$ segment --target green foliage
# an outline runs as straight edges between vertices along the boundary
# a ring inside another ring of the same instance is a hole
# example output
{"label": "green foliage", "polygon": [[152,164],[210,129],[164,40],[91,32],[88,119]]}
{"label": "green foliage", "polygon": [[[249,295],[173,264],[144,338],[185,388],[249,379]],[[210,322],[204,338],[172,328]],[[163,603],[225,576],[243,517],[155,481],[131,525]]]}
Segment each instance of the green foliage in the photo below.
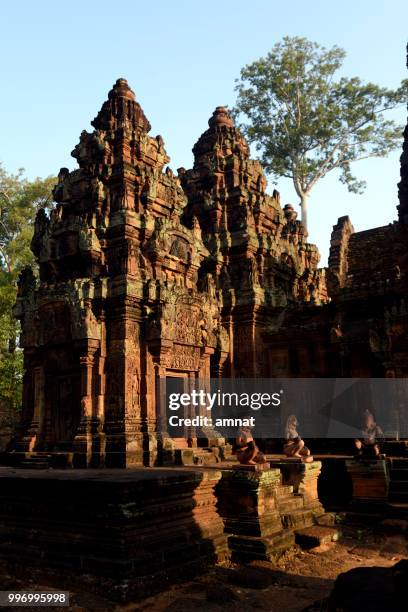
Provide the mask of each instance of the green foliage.
{"label": "green foliage", "polygon": [[29,264],[34,264],[34,257],[30,249],[30,243],[32,236],[34,219],[39,208],[50,208],[52,201],[52,188],[57,181],[52,176],[45,179],[38,178],[33,181],[28,181],[25,177],[22,168],[16,175],[8,174],[0,164],[0,268],[9,272],[15,280],[23,267]]}
{"label": "green foliage", "polygon": [[4,412],[10,415],[21,409],[22,384],[23,376],[23,356],[22,351],[14,351],[16,352],[3,354],[0,360],[0,399]]}
{"label": "green foliage", "polygon": [[52,188],[56,181],[53,177],[42,179],[38,178],[33,181],[28,181],[24,176],[23,169],[14,175],[6,172],[0,164],[0,407],[4,410],[11,411],[19,409],[21,401],[22,380],[23,374],[23,358],[22,353],[17,347],[19,331],[19,326],[12,313],[12,308],[16,299],[16,284],[19,273],[27,265],[32,265],[35,270],[35,260],[30,248],[35,216],[39,208],[50,208],[52,204]]}
{"label": "green foliage", "polygon": [[250,142],[254,142],[262,155],[261,159],[266,169],[275,179],[283,176],[292,179],[297,195],[302,199],[307,197],[317,182],[333,170],[340,170],[340,181],[352,192],[359,193],[364,189],[365,183],[358,180],[351,171],[352,162],[373,156],[382,157],[401,144],[402,127],[384,116],[387,111],[405,102],[408,82],[404,81],[397,90],[386,89],[372,83],[363,83],[358,77],[334,79],[336,72],[341,68],[346,51],[336,46],[328,50],[304,38],[296,37],[285,37],[280,43],[276,44],[266,56],[244,67],[236,87],[238,97],[234,113],[236,117],[244,116],[247,122],[241,127]]}

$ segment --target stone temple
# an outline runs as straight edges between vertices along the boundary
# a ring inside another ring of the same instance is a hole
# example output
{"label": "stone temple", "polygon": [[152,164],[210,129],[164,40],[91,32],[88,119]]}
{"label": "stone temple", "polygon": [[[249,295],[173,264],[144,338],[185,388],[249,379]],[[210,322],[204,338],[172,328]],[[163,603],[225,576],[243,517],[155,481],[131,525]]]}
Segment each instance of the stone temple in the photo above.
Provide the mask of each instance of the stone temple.
{"label": "stone temple", "polygon": [[408,375],[408,250],[408,128],[401,163],[398,220],[379,228],[355,233],[348,217],[339,218],[332,234],[328,268],[318,269],[319,254],[291,205],[281,206],[279,193],[266,194],[266,179],[259,161],[250,158],[249,146],[224,107],[217,107],[193,149],[195,166],[172,173],[161,136],[149,136],[150,124],[125,79],[118,79],[93,122],[94,132],[83,132],[72,154],[80,166],[74,172],[62,167],[54,191],[55,206],[48,215],[40,209],[31,246],[39,264],[40,280],[27,268],[20,277],[15,315],[21,320],[25,367],[22,423],[14,442],[14,451],[71,454],[75,466],[171,465],[181,453],[194,456],[225,443],[211,428],[199,433],[191,428],[179,439],[166,434],[166,389],[170,382],[185,390],[212,377],[404,377]]}

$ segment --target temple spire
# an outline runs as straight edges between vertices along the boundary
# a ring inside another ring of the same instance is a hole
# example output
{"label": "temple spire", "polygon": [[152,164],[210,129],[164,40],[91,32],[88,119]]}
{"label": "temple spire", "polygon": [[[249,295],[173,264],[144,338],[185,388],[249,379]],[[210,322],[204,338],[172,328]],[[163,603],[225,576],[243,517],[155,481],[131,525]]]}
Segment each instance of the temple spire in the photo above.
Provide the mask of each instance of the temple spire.
{"label": "temple spire", "polygon": [[223,106],[217,106],[211,118],[209,119],[208,124],[210,128],[216,127],[223,126],[230,128],[235,127],[232,119],[230,116],[227,108]]}
{"label": "temple spire", "polygon": [[140,105],[136,100],[135,94],[129,86],[127,80],[123,78],[118,78],[110,91],[108,95],[108,100],[104,102],[101,109],[96,117],[91,123],[96,129],[105,130],[114,130],[120,128],[127,128],[141,131],[146,133],[150,131],[151,126],[144,113]]}
{"label": "temple spire", "polygon": [[127,80],[123,78],[118,78],[109,93],[107,98],[111,99],[116,97],[120,97],[129,99],[135,101],[136,99],[135,95],[133,91],[129,86]]}

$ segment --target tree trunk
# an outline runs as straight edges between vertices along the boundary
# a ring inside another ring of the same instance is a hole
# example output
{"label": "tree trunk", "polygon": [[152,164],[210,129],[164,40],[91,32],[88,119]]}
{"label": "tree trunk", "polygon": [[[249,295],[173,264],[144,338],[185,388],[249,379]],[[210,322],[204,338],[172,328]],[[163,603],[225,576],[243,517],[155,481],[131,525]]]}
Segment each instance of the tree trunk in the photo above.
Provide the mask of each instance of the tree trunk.
{"label": "tree trunk", "polygon": [[301,195],[301,200],[300,204],[301,208],[301,219],[306,231],[308,230],[307,217],[307,201],[308,197],[306,193]]}
{"label": "tree trunk", "polygon": [[9,340],[8,345],[8,351],[10,354],[14,354],[16,350],[17,344],[17,340],[14,334]]}

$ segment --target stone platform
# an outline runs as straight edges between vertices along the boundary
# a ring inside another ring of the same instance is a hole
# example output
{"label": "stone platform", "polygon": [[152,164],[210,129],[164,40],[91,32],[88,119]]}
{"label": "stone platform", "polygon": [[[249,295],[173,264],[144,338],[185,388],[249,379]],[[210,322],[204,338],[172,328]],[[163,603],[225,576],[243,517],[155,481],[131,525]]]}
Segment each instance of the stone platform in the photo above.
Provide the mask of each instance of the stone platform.
{"label": "stone platform", "polygon": [[321,463],[290,465],[285,461],[275,462],[273,469],[269,465],[241,466],[232,462],[200,467],[76,470],[0,468],[0,558],[7,562],[39,569],[69,572],[89,581],[90,585],[118,600],[143,598],[167,587],[171,582],[193,576],[209,565],[231,557],[238,560],[247,558],[272,559],[308,535],[304,530],[313,527],[313,538],[321,526],[330,526],[332,517],[325,512],[317,497],[317,482]]}
{"label": "stone platform", "polygon": [[383,459],[369,459],[359,458],[358,460],[352,459],[346,461],[347,470],[352,482],[352,499],[350,505],[350,511],[382,516],[390,518],[405,518],[408,512],[408,457],[387,457]]}
{"label": "stone platform", "polygon": [[348,455],[319,455],[322,466],[322,471],[319,477],[319,498],[326,508],[334,512],[345,512],[348,520],[360,520],[363,516],[368,520],[384,517],[391,519],[405,519],[408,512],[408,457],[388,456],[379,459],[364,457],[355,457]]}
{"label": "stone platform", "polygon": [[218,509],[224,520],[225,530],[228,535],[228,543],[233,559],[257,558],[270,560],[295,544],[298,540],[298,532],[313,527],[315,533],[333,524],[334,516],[326,512],[318,499],[317,482],[321,467],[319,462],[307,464],[284,460],[272,459],[264,468],[260,465],[252,466],[236,466],[222,470],[222,477],[217,487]]}
{"label": "stone platform", "polygon": [[221,477],[220,471],[204,471],[168,469],[102,470],[16,470],[0,467],[0,559],[12,564],[70,572],[118,600],[145,597],[168,586],[175,579],[194,575],[207,565],[228,557],[227,543],[222,520],[217,513],[214,488]]}
{"label": "stone platform", "polygon": [[353,504],[370,503],[386,504],[389,494],[389,462],[385,460],[375,459],[353,459],[346,461],[347,469],[352,479],[353,491]]}

